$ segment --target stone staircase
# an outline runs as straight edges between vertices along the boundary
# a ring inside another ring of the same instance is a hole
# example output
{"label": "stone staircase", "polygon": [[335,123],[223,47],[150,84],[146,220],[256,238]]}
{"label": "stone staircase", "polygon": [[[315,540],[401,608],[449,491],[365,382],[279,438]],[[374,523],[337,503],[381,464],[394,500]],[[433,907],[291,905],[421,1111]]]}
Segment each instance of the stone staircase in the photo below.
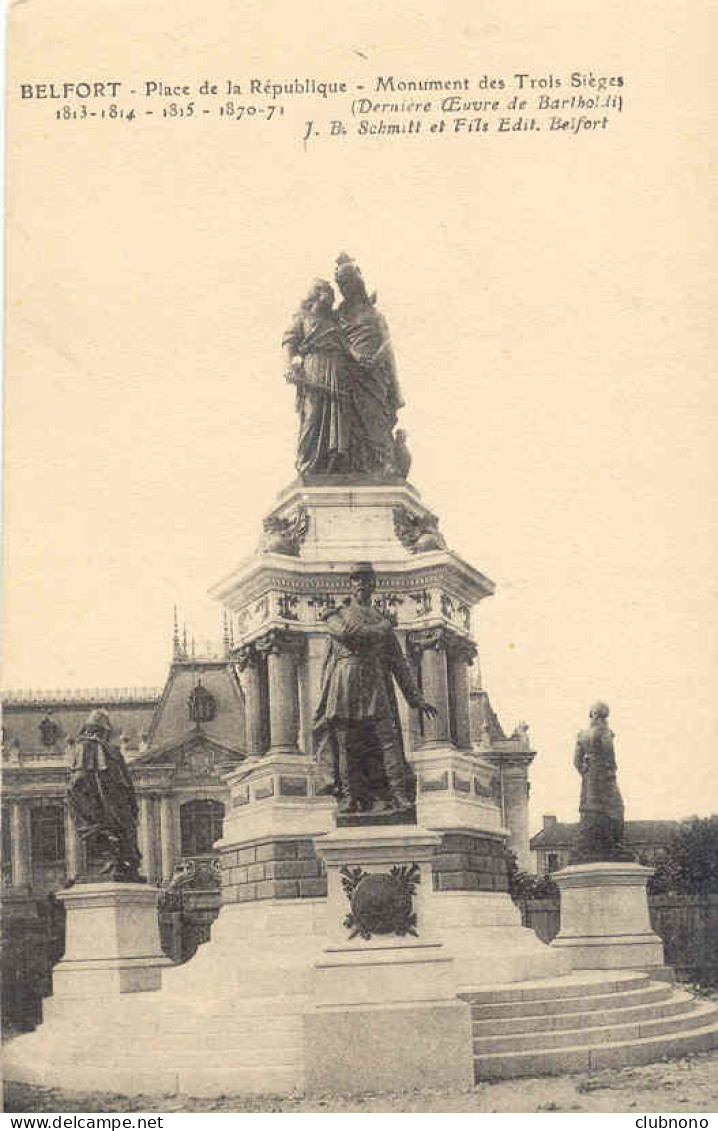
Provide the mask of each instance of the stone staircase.
{"label": "stone staircase", "polygon": [[620,971],[578,971],[558,979],[524,982],[460,995],[471,1005],[475,1080],[562,1074],[638,1065],[718,1047],[718,1003],[703,1002],[668,982],[651,980],[649,974]]}

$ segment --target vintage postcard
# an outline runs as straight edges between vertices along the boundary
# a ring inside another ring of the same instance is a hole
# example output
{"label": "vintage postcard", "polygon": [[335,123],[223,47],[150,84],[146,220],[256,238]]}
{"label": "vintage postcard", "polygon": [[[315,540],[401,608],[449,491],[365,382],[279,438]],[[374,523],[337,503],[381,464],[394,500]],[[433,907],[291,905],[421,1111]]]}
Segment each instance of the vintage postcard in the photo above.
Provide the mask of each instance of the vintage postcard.
{"label": "vintage postcard", "polygon": [[19,0],[9,5],[6,96],[5,553],[2,854],[6,1105],[10,1111],[579,1112],[706,1112],[718,1097],[716,695],[716,73],[711,56],[718,20],[711,7],[545,0],[528,8],[497,3],[255,3],[113,0]]}

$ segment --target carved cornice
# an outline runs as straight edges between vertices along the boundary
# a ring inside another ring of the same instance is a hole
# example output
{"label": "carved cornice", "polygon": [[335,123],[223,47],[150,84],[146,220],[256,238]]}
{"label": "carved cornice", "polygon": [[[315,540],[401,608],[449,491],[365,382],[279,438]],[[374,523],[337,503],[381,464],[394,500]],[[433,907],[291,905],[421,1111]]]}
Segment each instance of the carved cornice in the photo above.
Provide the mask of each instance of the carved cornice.
{"label": "carved cornice", "polygon": [[447,650],[450,646],[450,638],[452,634],[442,624],[435,627],[411,631],[407,635],[407,649],[416,655],[428,650]]}
{"label": "carved cornice", "polygon": [[449,633],[449,641],[447,647],[448,652],[457,660],[468,665],[472,665],[478,651],[476,644],[472,641],[466,638],[458,636],[454,633]]}
{"label": "carved cornice", "polygon": [[407,650],[416,656],[427,650],[445,651],[453,658],[468,664],[472,664],[477,652],[477,647],[472,641],[453,632],[443,625],[407,632]]}
{"label": "carved cornice", "polygon": [[287,654],[297,657],[302,656],[307,645],[304,635],[297,633],[290,633],[280,629],[271,629],[263,635],[254,640],[252,644],[257,653],[264,656]]}

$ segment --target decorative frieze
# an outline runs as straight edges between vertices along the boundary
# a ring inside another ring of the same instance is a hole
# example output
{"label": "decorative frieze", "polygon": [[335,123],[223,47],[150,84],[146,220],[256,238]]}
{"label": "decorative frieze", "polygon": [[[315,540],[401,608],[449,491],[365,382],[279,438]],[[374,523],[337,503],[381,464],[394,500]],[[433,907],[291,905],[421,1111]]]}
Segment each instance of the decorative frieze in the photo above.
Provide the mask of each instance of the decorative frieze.
{"label": "decorative frieze", "polygon": [[277,603],[278,613],[281,619],[289,621],[299,621],[299,613],[297,609],[300,599],[297,595],[286,593],[280,593],[277,599]]}
{"label": "decorative frieze", "polygon": [[415,603],[416,617],[422,617],[429,615],[432,610],[432,593],[428,590],[424,589],[417,592],[409,594],[409,598]]}

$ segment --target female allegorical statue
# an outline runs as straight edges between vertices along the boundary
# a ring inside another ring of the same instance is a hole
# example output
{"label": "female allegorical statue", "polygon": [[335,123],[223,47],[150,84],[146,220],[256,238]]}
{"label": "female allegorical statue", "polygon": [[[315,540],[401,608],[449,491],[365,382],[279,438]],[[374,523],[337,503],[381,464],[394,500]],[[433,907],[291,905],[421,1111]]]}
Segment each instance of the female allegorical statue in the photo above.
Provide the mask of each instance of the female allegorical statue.
{"label": "female allegorical statue", "polygon": [[409,455],[392,434],[402,402],[387,325],[375,308],[376,295],[369,297],[358,265],[343,253],[337,260],[335,278],[343,299],[337,310],[333,311],[334,294],[330,283],[317,279],[283,340],[288,362],[287,380],[296,385],[300,427],[296,465],[300,474],[330,472],[364,472],[386,477],[407,475]]}

